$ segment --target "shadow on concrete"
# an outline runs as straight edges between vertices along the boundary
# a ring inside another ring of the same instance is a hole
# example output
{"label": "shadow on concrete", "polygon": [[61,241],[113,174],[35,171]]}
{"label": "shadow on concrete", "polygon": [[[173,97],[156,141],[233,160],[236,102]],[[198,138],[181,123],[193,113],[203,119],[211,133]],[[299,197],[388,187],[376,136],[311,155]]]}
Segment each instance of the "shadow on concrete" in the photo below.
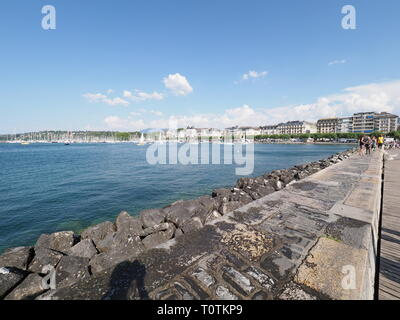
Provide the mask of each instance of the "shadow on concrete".
{"label": "shadow on concrete", "polygon": [[145,266],[141,263],[136,260],[134,262],[126,261],[119,264],[115,267],[113,271],[110,279],[109,288],[107,292],[102,298],[102,300],[149,300],[148,291],[145,289],[144,280],[146,274],[146,270]]}

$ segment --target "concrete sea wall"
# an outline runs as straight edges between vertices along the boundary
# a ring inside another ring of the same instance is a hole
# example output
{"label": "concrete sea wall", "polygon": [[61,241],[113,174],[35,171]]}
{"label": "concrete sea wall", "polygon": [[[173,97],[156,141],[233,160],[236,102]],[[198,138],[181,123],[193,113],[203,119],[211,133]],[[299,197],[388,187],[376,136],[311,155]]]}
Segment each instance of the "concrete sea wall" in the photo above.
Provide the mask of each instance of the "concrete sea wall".
{"label": "concrete sea wall", "polygon": [[[382,164],[382,155],[376,152],[370,157],[360,157],[349,151],[319,161],[283,170],[277,170],[256,178],[240,178],[234,188],[214,190],[211,196],[204,196],[193,200],[179,201],[161,209],[145,210],[136,218],[123,211],[114,222],[105,222],[87,229],[79,236],[69,231],[40,236],[35,246],[9,249],[0,258],[0,298],[13,299],[184,299],[367,299],[373,298],[376,248],[378,234]],[[42,287],[43,266],[51,266],[55,269],[56,289]]]}

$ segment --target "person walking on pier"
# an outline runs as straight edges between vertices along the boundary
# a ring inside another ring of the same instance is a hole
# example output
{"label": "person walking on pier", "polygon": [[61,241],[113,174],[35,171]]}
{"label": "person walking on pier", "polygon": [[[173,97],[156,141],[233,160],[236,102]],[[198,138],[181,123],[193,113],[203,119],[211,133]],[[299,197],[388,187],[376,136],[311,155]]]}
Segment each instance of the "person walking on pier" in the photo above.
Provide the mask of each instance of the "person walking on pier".
{"label": "person walking on pier", "polygon": [[363,140],[364,136],[360,136],[359,139],[359,154],[361,157],[364,153],[364,144]]}
{"label": "person walking on pier", "polygon": [[377,145],[377,137],[375,136],[373,136],[372,141],[372,150],[375,151],[376,151]]}
{"label": "person walking on pier", "polygon": [[372,144],[372,140],[370,136],[364,136],[364,143],[366,151],[366,154],[370,155],[371,154]]}
{"label": "person walking on pier", "polygon": [[384,139],[383,135],[381,134],[378,138],[378,147],[381,151],[383,149]]}

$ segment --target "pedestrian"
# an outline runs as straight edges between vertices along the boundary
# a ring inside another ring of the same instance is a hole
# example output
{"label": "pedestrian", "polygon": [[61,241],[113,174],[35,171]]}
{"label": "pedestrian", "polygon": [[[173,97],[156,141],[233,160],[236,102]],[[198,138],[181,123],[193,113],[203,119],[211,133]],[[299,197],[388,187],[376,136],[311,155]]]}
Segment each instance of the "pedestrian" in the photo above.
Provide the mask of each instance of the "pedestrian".
{"label": "pedestrian", "polygon": [[375,151],[377,147],[377,140],[376,136],[373,136],[372,141],[372,147],[373,151]]}
{"label": "pedestrian", "polygon": [[364,135],[363,135],[359,137],[359,154],[361,157],[364,153],[364,139],[363,141]]}
{"label": "pedestrian", "polygon": [[378,138],[378,147],[381,151],[383,149],[384,139],[383,135],[381,134]]}
{"label": "pedestrian", "polygon": [[365,153],[369,155],[371,154],[372,142],[372,140],[370,136],[364,136],[364,139]]}

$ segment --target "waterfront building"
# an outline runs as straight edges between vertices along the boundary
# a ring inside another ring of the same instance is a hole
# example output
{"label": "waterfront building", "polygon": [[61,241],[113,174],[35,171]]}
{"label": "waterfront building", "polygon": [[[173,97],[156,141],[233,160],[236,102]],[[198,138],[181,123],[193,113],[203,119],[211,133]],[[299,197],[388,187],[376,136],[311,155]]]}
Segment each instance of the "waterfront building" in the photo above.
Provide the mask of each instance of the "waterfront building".
{"label": "waterfront building", "polygon": [[376,113],[374,112],[359,112],[361,113],[357,113],[353,114],[353,132],[356,133],[370,133],[374,132],[374,117]]}
{"label": "waterfront building", "polygon": [[384,112],[379,113],[375,114],[374,119],[374,131],[380,131],[378,132],[388,133],[392,131],[396,131],[399,122],[398,121],[399,116],[390,113]]}
{"label": "waterfront building", "polygon": [[353,118],[351,117],[345,117],[343,118],[338,118],[337,133],[349,133],[353,131]]}
{"label": "waterfront building", "polygon": [[300,134],[317,133],[317,125],[314,123],[306,121],[289,121],[289,122],[277,124],[279,134]]}
{"label": "waterfront building", "polygon": [[321,119],[317,121],[317,132],[320,133],[334,133],[338,132],[339,123],[339,119],[337,118],[328,118],[324,119]]}
{"label": "waterfront building", "polygon": [[279,134],[278,125],[269,125],[265,126],[261,126],[260,129],[260,134],[265,135],[272,135]]}

